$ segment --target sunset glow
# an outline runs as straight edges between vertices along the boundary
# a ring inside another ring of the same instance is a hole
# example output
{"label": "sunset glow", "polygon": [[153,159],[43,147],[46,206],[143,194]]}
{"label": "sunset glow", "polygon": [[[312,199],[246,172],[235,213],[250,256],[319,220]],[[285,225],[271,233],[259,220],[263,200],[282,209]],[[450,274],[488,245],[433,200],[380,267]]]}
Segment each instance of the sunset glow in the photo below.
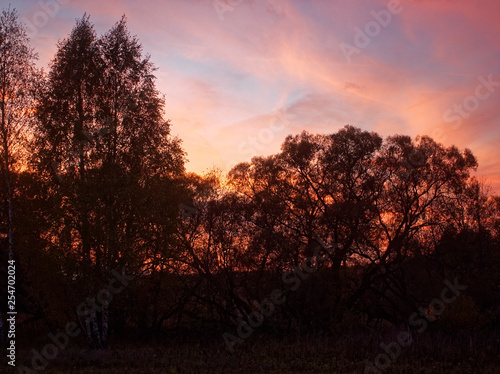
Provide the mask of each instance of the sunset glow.
{"label": "sunset glow", "polygon": [[67,36],[76,22],[85,12],[90,15],[98,34],[104,33],[125,13],[130,31],[136,35],[156,66],[157,85],[166,98],[166,118],[172,119],[172,132],[182,140],[189,159],[187,170],[201,173],[217,165],[226,171],[237,162],[250,160],[252,156],[276,153],[286,136],[305,130],[314,133],[333,133],[348,124],[386,136],[396,134],[429,135],[441,143],[471,149],[479,161],[478,173],[496,192],[500,192],[500,64],[500,22],[500,1],[439,0],[389,1],[362,0],[348,1],[278,1],[228,0],[220,7],[222,0],[116,1],[98,1],[54,0],[37,2],[20,0],[11,5],[18,9],[21,21],[26,22],[32,43],[39,55],[39,64],[47,70],[58,40]]}

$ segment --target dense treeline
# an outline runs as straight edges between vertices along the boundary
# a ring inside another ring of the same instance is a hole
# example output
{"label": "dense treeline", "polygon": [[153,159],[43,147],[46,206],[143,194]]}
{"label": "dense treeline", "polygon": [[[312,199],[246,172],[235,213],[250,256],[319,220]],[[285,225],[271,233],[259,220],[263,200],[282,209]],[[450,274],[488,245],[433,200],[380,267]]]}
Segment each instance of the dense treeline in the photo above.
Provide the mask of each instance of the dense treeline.
{"label": "dense treeline", "polygon": [[[45,324],[53,330],[64,327],[67,321],[77,321],[90,348],[106,348],[110,335],[156,335],[172,331],[230,332],[253,316],[276,289],[282,297],[261,324],[280,332],[319,331],[335,334],[346,328],[383,320],[396,324],[407,323],[409,316],[440,295],[445,280],[466,285],[468,289],[444,311],[426,310],[421,315],[438,319],[435,325],[447,329],[481,328],[487,331],[500,322],[500,196],[491,196],[471,174],[478,165],[471,151],[445,146],[428,137],[391,136],[387,138],[350,126],[328,135],[301,134],[287,137],[279,153],[237,165],[225,176],[216,171],[200,176],[184,171],[185,154],[178,139],[170,135],[170,122],[165,120],[164,99],[155,86],[154,67],[121,18],[106,34],[98,37],[88,16],[79,19],[68,37],[60,41],[48,73],[35,69],[36,56],[15,11],[4,9],[0,22],[1,200],[2,294],[6,294],[5,276],[7,259],[18,261],[18,311],[24,320]],[[133,280],[113,295],[99,293],[117,275]]]}

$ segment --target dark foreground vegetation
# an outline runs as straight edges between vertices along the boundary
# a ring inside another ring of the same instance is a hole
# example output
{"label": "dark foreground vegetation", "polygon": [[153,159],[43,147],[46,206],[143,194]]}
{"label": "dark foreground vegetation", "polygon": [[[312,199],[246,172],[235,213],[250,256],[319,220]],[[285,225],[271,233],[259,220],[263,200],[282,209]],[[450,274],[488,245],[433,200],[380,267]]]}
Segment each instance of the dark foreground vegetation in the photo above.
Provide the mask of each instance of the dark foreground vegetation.
{"label": "dark foreground vegetation", "polygon": [[[247,346],[243,347],[237,354],[229,354],[220,342],[206,344],[197,339],[176,339],[166,342],[146,343],[142,341],[131,343],[118,342],[106,351],[93,351],[80,347],[67,349],[42,372],[47,373],[200,373],[363,373],[366,365],[365,358],[373,360],[380,353],[379,342],[379,333],[370,335],[362,334],[322,337],[305,336],[280,339],[273,337],[258,337],[250,339]],[[498,373],[498,353],[485,346],[493,342],[487,342],[480,338],[481,344],[474,340],[471,346],[468,334],[458,334],[453,339],[440,333],[430,333],[420,337],[384,372],[389,373]],[[381,334],[383,338],[393,339],[397,331],[384,330]],[[22,361],[31,360],[31,352],[23,349],[20,353]]]}
{"label": "dark foreground vegetation", "polygon": [[[155,87],[154,67],[144,55],[138,40],[129,34],[124,18],[99,38],[87,16],[79,20],[69,36],[60,41],[48,74],[35,69],[35,56],[14,11],[5,10],[1,16],[0,35],[1,185],[0,189],[1,293],[7,295],[7,261],[16,263],[17,361],[20,372],[87,373],[179,373],[183,372],[356,373],[496,373],[500,351],[500,197],[491,195],[472,174],[478,164],[471,151],[447,147],[426,136],[414,138],[398,135],[387,138],[350,126],[328,135],[303,134],[286,137],[280,153],[237,165],[225,176],[216,170],[201,176],[184,171],[185,155],[178,140],[170,135],[170,123],[164,120],[164,100]],[[7,306],[2,295],[2,322],[6,323]],[[6,331],[2,331],[2,344],[8,344]]]}

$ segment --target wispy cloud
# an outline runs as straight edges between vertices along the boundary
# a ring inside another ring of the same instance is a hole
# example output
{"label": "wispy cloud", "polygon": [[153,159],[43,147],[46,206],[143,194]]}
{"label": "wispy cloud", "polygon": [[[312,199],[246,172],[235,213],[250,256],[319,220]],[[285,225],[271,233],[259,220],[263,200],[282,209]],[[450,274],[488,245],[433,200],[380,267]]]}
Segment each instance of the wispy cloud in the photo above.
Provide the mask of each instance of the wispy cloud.
{"label": "wispy cloud", "polygon": [[[137,35],[158,67],[159,89],[166,94],[167,114],[173,123],[173,131],[182,138],[190,159],[189,170],[201,171],[216,164],[223,166],[231,164],[227,160],[246,160],[251,153],[242,154],[237,149],[239,144],[268,126],[276,111],[285,108],[293,119],[284,129],[254,152],[264,154],[276,152],[285,136],[305,129],[311,132],[335,131],[347,123],[387,135],[405,133],[410,135],[437,134],[443,143],[471,148],[479,158],[480,172],[491,180],[494,188],[500,191],[499,156],[500,89],[486,100],[457,127],[444,119],[445,111],[474,93],[478,76],[499,75],[500,44],[500,25],[497,21],[500,3],[494,0],[475,2],[464,0],[401,1],[402,11],[392,15],[391,19],[359,54],[353,55],[351,63],[346,61],[338,43],[353,43],[356,28],[362,28],[374,19],[373,14],[387,8],[388,1],[363,0],[318,2],[288,1],[243,1],[220,19],[210,0],[186,0],[136,2],[129,0],[105,2],[90,0],[85,3],[70,1],[33,39],[45,67],[54,51],[57,39],[67,35],[78,17],[87,11],[101,34],[126,13],[131,32]],[[31,1],[21,0],[15,4],[27,17],[37,9]]]}

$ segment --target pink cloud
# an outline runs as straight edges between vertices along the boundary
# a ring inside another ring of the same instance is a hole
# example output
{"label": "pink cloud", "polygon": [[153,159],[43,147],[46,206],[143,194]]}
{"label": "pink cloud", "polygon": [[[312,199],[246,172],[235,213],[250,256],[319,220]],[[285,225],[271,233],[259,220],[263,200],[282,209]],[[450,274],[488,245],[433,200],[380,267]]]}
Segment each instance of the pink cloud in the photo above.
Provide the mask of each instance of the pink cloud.
{"label": "pink cloud", "polygon": [[[237,151],[239,144],[268,126],[274,112],[280,108],[287,108],[296,119],[282,131],[290,133],[305,129],[311,132],[335,131],[347,123],[379,132],[385,136],[400,132],[412,135],[435,133],[441,142],[470,148],[479,155],[480,172],[492,176],[495,186],[500,186],[498,169],[492,156],[498,147],[484,146],[498,137],[499,112],[497,106],[500,90],[485,101],[458,126],[444,120],[444,112],[474,93],[479,75],[498,74],[500,25],[497,21],[500,3],[492,0],[479,3],[466,0],[402,1],[403,11],[392,16],[390,23],[348,63],[338,44],[353,43],[355,27],[363,28],[373,17],[370,12],[384,10],[388,2],[359,0],[347,2],[243,1],[220,19],[211,0],[136,3],[131,1],[89,1],[84,4],[72,1],[35,42],[43,60],[55,51],[55,41],[69,33],[75,18],[87,11],[95,22],[98,33],[106,31],[125,13],[128,17],[130,30],[142,41],[145,50],[160,69],[157,73],[159,89],[166,94],[167,116],[173,120],[173,131],[183,139],[191,161],[187,168],[199,171],[225,160],[250,157]],[[279,144],[286,135],[281,133],[255,151],[268,154],[279,150]]]}

